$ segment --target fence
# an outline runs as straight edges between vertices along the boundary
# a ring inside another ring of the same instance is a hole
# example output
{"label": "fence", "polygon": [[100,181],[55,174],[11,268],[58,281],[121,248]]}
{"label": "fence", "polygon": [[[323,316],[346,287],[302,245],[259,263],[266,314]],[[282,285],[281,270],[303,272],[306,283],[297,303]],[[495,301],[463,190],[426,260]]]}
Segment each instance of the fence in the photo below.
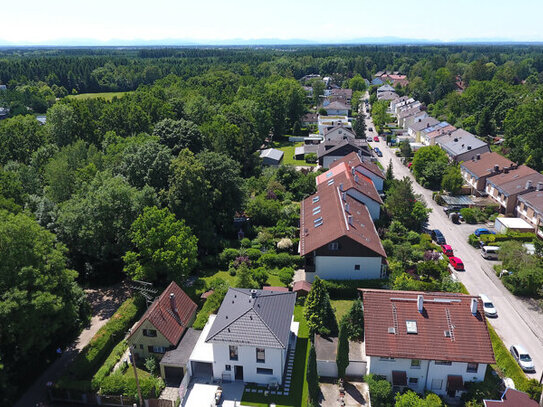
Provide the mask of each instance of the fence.
{"label": "fence", "polygon": [[[49,400],[56,402],[60,402],[73,404],[74,403],[85,405],[98,406],[134,406],[132,405],[138,401],[136,399],[122,395],[106,396],[99,395],[95,393],[89,393],[70,390],[54,389],[48,389]],[[158,407],[164,407],[163,405]]]}

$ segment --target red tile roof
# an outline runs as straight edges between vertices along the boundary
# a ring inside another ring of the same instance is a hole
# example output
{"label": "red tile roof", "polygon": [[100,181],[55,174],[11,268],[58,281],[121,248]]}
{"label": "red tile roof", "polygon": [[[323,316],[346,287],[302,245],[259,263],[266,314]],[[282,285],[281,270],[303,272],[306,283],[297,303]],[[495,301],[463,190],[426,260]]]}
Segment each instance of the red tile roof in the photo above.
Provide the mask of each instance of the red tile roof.
{"label": "red tile roof", "polygon": [[356,168],[363,167],[377,176],[384,179],[385,177],[381,169],[374,162],[370,161],[362,161],[360,157],[356,152],[352,152],[347,155],[337,160],[331,164],[329,168],[332,169],[337,166],[341,163],[345,163],[348,168]]}
{"label": "red tile roof", "polygon": [[503,172],[488,178],[486,182],[495,185],[493,186],[499,187],[506,184],[521,178],[531,175],[538,174],[536,171],[529,167],[521,164],[518,168],[510,170],[507,173]]}
{"label": "red tile roof", "polygon": [[480,154],[479,159],[474,160],[468,160],[461,163],[461,167],[464,168],[477,178],[485,176],[491,176],[493,173],[495,165],[498,165],[500,171],[503,171],[503,167],[510,167],[514,165],[512,161],[495,152],[488,152],[486,153]]}
{"label": "red tile roof", "polygon": [[[301,222],[300,231],[300,255],[303,256],[323,246],[344,236],[366,247],[382,257],[387,257],[369,213],[367,207],[347,194],[343,195],[339,188],[339,182],[331,176],[329,180],[334,179],[334,184],[323,183],[316,194],[309,197],[302,201],[300,217]],[[322,217],[321,222],[314,222]],[[352,216],[350,223],[348,217]]]}
{"label": "red tile roof", "polygon": [[285,292],[289,292],[289,291],[288,287],[272,286],[264,286],[263,285],[262,290],[266,291]]}
{"label": "red tile roof", "polygon": [[[496,363],[484,315],[482,303],[477,297],[453,293],[432,293],[426,292],[359,289],[363,295],[366,354],[370,356],[481,363]],[[416,333],[407,333],[407,321],[415,321]],[[473,298],[478,299],[476,316],[471,314],[471,302]],[[423,295],[423,312],[419,313],[417,303],[417,295]]]}
{"label": "red tile roof", "polygon": [[485,407],[538,407],[539,403],[529,397],[529,395],[523,392],[510,388],[506,388],[506,389],[502,396],[501,400],[483,400]]}
{"label": "red tile roof", "polygon": [[[173,345],[177,345],[181,337],[196,313],[197,306],[183,290],[173,281],[152,304],[132,330],[130,336],[134,335],[146,319]],[[173,292],[176,309],[172,309],[170,296]]]}
{"label": "red tile roof", "polygon": [[299,281],[294,282],[293,287],[293,291],[295,292],[304,291],[308,293],[310,292],[312,285],[310,282],[303,280]]}

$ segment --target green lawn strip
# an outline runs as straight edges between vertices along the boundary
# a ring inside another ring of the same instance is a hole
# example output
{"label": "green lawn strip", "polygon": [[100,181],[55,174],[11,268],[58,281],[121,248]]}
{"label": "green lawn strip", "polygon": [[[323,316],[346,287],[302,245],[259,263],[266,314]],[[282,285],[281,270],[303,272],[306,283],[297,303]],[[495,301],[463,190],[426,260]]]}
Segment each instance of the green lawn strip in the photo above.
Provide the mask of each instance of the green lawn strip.
{"label": "green lawn strip", "polygon": [[202,277],[201,280],[203,280],[206,284],[207,286],[207,283],[215,278],[220,278],[229,283],[231,285],[229,286],[234,286],[237,278],[237,276],[233,276],[227,271],[218,271],[214,274],[210,275],[206,277]]}
{"label": "green lawn strip", "polygon": [[305,145],[303,142],[291,142],[282,140],[280,141],[276,141],[272,143],[272,147],[280,150],[284,152],[283,161],[282,163],[285,165],[304,166],[316,166],[316,163],[308,163],[304,160],[295,160],[294,158],[295,148]]}
{"label": "green lawn strip", "polygon": [[108,101],[110,101],[115,97],[119,98],[130,92],[103,92],[101,93],[84,93],[76,95],[71,95],[67,96],[68,98],[81,99],[87,99],[102,98]]}
{"label": "green lawn strip", "polygon": [[282,396],[270,394],[266,396],[262,393],[247,392],[248,386],[246,386],[246,390],[242,398],[242,404],[249,406],[267,407],[270,403],[275,403],[277,407],[301,407],[306,405],[308,395],[308,391],[306,377],[307,361],[309,354],[309,330],[303,314],[303,306],[297,305],[294,312],[294,320],[300,322],[292,377],[289,396]]}
{"label": "green lawn strip", "polygon": [[[152,377],[152,374],[142,369],[137,367],[138,379],[141,380],[143,379]],[[123,374],[126,377],[135,378],[133,366],[131,365],[130,365]]]}
{"label": "green lawn strip", "polygon": [[336,319],[339,323],[344,315],[349,311],[353,304],[354,300],[332,300],[330,301],[335,313]]}
{"label": "green lawn strip", "polygon": [[528,384],[529,380],[509,351],[503,343],[501,339],[492,326],[487,323],[494,352],[495,357],[497,362],[495,368],[502,376],[511,378],[514,382],[517,389],[524,389]]}

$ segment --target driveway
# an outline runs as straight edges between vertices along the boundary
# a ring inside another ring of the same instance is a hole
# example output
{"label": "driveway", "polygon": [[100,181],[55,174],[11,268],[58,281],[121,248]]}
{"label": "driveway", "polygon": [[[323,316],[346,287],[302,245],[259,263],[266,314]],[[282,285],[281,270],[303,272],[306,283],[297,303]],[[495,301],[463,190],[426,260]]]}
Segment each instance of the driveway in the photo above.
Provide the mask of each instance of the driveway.
{"label": "driveway", "polygon": [[[185,407],[196,407],[215,406],[215,394],[219,386],[217,384],[213,384],[193,382],[189,387],[182,406]],[[234,382],[230,383],[222,383],[222,395],[220,407],[241,407],[240,402],[243,395],[244,388],[244,384],[240,382]]]}
{"label": "driveway", "polygon": [[66,368],[77,354],[86,346],[95,334],[109,319],[129,295],[129,290],[127,284],[121,283],[109,288],[95,289],[89,289],[85,290],[89,302],[92,308],[92,318],[89,326],[82,331],[76,341],[67,349],[63,353],[60,358],[51,364],[41,375],[26,392],[15,405],[15,407],[27,407],[34,406],[40,402],[46,402],[47,397],[45,388],[47,382],[55,382],[62,374]]}
{"label": "driveway", "polygon": [[[400,161],[386,144],[381,141],[379,146],[384,155],[379,159],[385,170],[392,159],[394,177],[400,179],[406,176],[412,180],[415,192],[423,196],[428,206],[432,211],[429,218],[430,228],[440,229],[447,241],[453,248],[456,255],[462,259],[465,265],[465,272],[454,272],[470,293],[477,295],[483,293],[492,299],[498,311],[498,318],[488,320],[502,339],[507,348],[514,344],[522,344],[528,351],[534,360],[537,372],[527,376],[539,379],[543,365],[543,313],[535,302],[515,297],[507,290],[496,276],[492,267],[493,263],[482,258],[480,252],[467,243],[467,236],[471,228],[476,229],[477,225],[455,225],[446,217],[441,206],[437,205],[432,199],[432,191],[422,188],[415,180],[410,171]],[[366,125],[374,128],[371,118],[367,118]]]}
{"label": "driveway", "polygon": [[[369,399],[369,391],[367,383],[354,381],[346,381],[344,385],[345,393],[344,401],[346,407],[365,406],[369,404],[367,400]],[[320,385],[322,397],[319,403],[321,407],[334,407],[339,406],[339,387],[335,381],[330,381],[326,382],[321,382]]]}

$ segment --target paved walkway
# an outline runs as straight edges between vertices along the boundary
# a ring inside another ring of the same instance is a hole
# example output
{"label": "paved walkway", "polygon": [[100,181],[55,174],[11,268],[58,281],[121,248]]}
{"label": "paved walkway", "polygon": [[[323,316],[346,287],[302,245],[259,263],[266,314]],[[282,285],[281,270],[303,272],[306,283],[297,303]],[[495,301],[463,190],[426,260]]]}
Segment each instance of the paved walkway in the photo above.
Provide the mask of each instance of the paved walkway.
{"label": "paved walkway", "polygon": [[67,349],[63,352],[62,356],[49,366],[26,392],[15,405],[15,407],[32,407],[41,402],[46,402],[47,397],[46,392],[46,383],[51,382],[55,382],[62,374],[66,368],[75,357],[89,342],[95,334],[109,319],[126,298],[130,295],[126,284],[119,284],[113,287],[101,289],[91,289],[85,290],[88,300],[91,304],[92,308],[92,318],[89,326],[83,330],[75,342]]}

